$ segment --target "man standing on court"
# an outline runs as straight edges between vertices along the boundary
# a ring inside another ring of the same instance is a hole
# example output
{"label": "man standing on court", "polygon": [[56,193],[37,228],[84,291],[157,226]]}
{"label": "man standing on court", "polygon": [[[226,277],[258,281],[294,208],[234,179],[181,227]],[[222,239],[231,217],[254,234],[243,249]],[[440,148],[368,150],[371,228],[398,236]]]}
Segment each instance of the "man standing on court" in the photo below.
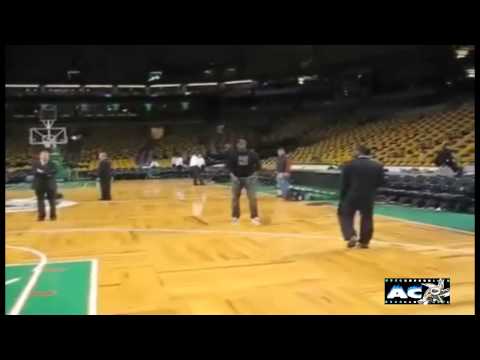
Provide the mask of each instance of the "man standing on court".
{"label": "man standing on court", "polygon": [[279,148],[277,154],[278,154],[276,167],[276,171],[277,175],[276,174],[277,185],[279,189],[281,197],[287,199],[289,187],[290,186],[289,182],[290,176],[290,161],[288,158],[284,148]]}
{"label": "man standing on court", "polygon": [[201,178],[201,170],[202,164],[204,165],[205,163],[203,159],[200,154],[196,152],[195,151],[191,157],[190,162],[191,163],[189,163],[193,179],[193,183],[195,186],[198,185],[204,185],[203,181]]}
{"label": "man standing on court", "polygon": [[37,199],[38,217],[38,221],[44,221],[46,216],[45,209],[45,194],[48,200],[50,211],[50,220],[56,220],[56,196],[57,186],[55,176],[57,172],[57,169],[54,163],[49,160],[49,152],[46,150],[42,150],[39,155],[39,160],[35,160],[32,165],[33,173],[34,173],[33,186]]}
{"label": "man standing on court", "polygon": [[[338,210],[338,215],[344,240],[348,242],[346,247],[353,248],[359,243],[360,248],[368,248],[371,239],[373,235],[373,214],[375,197],[377,188],[383,184],[384,179],[383,164],[371,159],[369,149],[358,145],[355,159],[345,165],[342,169],[340,191],[340,200]],[[354,229],[354,216],[358,210],[360,214],[360,237],[358,237]]]}
{"label": "man standing on court", "polygon": [[173,158],[172,156],[172,167],[178,171],[178,172],[182,171],[183,167],[183,156],[182,158],[179,154],[175,154]]}
{"label": "man standing on court", "polygon": [[111,200],[111,183],[112,173],[111,164],[106,152],[100,152],[99,157],[99,162],[97,171],[97,175],[99,179],[101,196],[100,200],[109,201]]}
{"label": "man standing on court", "polygon": [[251,222],[256,225],[260,225],[260,220],[258,216],[256,193],[256,172],[260,170],[261,166],[258,155],[252,150],[247,149],[247,141],[243,139],[239,139],[236,147],[236,151],[231,151],[227,160],[227,167],[230,172],[232,183],[232,221],[234,224],[238,223],[240,216],[240,197],[242,189],[246,188],[250,209]]}
{"label": "man standing on court", "polygon": [[200,184],[201,185],[205,185],[204,181],[203,180],[203,176],[202,174],[205,169],[206,163],[205,159],[202,154],[203,153],[198,152],[197,157],[197,166],[199,170],[198,171],[198,176]]}

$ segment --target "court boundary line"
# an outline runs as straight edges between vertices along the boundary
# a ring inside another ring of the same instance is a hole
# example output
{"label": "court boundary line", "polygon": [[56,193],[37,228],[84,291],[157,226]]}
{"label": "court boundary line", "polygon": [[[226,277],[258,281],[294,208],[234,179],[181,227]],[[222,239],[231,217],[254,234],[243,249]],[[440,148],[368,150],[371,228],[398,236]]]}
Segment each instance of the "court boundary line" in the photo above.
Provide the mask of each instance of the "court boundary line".
{"label": "court boundary line", "polygon": [[466,249],[446,248],[447,247],[425,245],[414,243],[409,243],[392,241],[380,239],[373,237],[371,242],[375,244],[379,244],[382,246],[388,245],[393,246],[399,246],[408,249],[416,251],[444,251],[456,253],[469,256],[475,256],[475,249],[470,250]]}
{"label": "court boundary line", "polygon": [[97,310],[98,290],[98,270],[99,268],[98,263],[98,259],[91,259],[90,278],[90,282],[88,302],[88,315],[97,315]]}
{"label": "court boundary line", "polygon": [[472,232],[464,230],[448,227],[441,226],[432,224],[417,222],[409,220],[406,220],[388,216],[386,215],[382,215],[378,214],[377,216],[389,219],[403,222],[416,225],[422,226],[433,227],[433,228],[445,230],[470,235],[475,235],[475,232]]}
{"label": "court boundary line", "polygon": [[331,239],[331,236],[321,235],[310,233],[301,234],[297,233],[268,232],[252,231],[242,231],[220,230],[185,229],[154,228],[130,228],[112,227],[113,228],[102,227],[94,228],[69,228],[29,230],[15,230],[7,231],[5,232],[10,234],[27,233],[59,233],[82,232],[146,232],[181,233],[208,234],[223,234],[242,235],[265,236],[269,236],[273,237],[278,236],[288,236],[300,238],[306,238]]}
{"label": "court boundary line", "polygon": [[[295,233],[281,233],[261,232],[251,231],[253,232],[231,231],[212,230],[190,229],[176,229],[154,228],[100,228],[72,228],[60,229],[40,230],[18,231],[11,231],[22,233],[28,232],[33,233],[55,233],[78,232],[121,232],[168,233],[182,233],[205,234],[224,234],[239,235],[262,236],[269,236],[273,237],[278,236],[293,237],[307,239],[327,239],[331,240],[335,236],[318,235],[310,233],[299,234]],[[467,250],[459,249],[454,249],[446,247],[415,244],[384,240],[378,240],[374,236],[371,241],[383,244],[387,244],[395,246],[401,246],[412,249],[429,251],[434,250],[444,251],[456,253],[465,253]],[[62,261],[66,263],[71,261]],[[472,254],[475,254],[474,249]],[[79,259],[78,261],[83,261]]]}
{"label": "court boundary line", "polygon": [[[88,258],[84,260],[80,259],[76,259],[69,261],[68,260],[52,261],[48,262],[48,264],[59,264],[63,263],[80,262],[88,262],[94,260],[92,259]],[[22,266],[29,266],[37,264],[35,263],[27,262],[29,263],[19,263],[5,264],[5,267]]]}
{"label": "court boundary line", "polygon": [[5,286],[7,286],[14,283],[19,281],[22,278],[17,277],[17,278],[10,279],[6,281],[5,282]]}
{"label": "court boundary line", "polygon": [[[300,238],[318,238],[320,239],[331,238],[331,236],[320,235],[313,233],[295,233],[273,232],[249,231],[214,230],[190,229],[160,228],[133,228],[111,227],[113,228],[102,227],[94,228],[69,228],[49,229],[27,230],[14,230],[6,231],[6,234],[31,233],[58,233],[81,232],[152,232],[177,233],[215,234],[249,235],[274,236],[288,236]],[[420,226],[425,225],[428,227],[438,228],[444,230],[450,230],[449,228],[445,228],[438,226],[420,223],[405,221],[405,222]],[[459,230],[459,232],[468,235],[475,235],[475,233],[466,232]],[[398,219],[386,217],[395,221]],[[381,214],[377,216],[384,217]]]}
{"label": "court boundary line", "polygon": [[[445,227],[437,225],[419,222],[388,216],[389,215],[374,214],[375,217],[381,217],[396,221],[412,224],[420,226],[432,227],[433,228],[445,230],[470,235],[475,235],[475,232],[472,232],[449,227]],[[336,209],[336,206],[330,204],[325,205],[333,208]]]}
{"label": "court boundary line", "polygon": [[43,253],[35,249],[27,247],[23,247],[8,245],[4,245],[8,248],[29,252],[34,254],[40,258],[40,260],[37,264],[32,271],[33,274],[31,275],[29,280],[12,307],[8,315],[20,315],[21,311],[25,305],[30,295],[45,267],[48,261],[47,256]]}

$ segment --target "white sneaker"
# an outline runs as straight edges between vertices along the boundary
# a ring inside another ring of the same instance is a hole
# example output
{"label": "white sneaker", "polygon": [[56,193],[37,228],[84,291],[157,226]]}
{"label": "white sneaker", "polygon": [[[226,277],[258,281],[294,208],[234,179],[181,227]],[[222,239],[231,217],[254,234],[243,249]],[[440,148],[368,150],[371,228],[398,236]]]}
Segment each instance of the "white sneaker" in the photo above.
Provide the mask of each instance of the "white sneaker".
{"label": "white sneaker", "polygon": [[261,222],[259,217],[257,217],[252,219],[251,220],[252,224],[257,225],[261,225]]}
{"label": "white sneaker", "polygon": [[238,224],[239,222],[239,218],[232,218],[232,224]]}
{"label": "white sneaker", "polygon": [[347,248],[352,248],[356,247],[356,246],[358,242],[358,239],[355,235],[351,237],[351,238],[347,243]]}

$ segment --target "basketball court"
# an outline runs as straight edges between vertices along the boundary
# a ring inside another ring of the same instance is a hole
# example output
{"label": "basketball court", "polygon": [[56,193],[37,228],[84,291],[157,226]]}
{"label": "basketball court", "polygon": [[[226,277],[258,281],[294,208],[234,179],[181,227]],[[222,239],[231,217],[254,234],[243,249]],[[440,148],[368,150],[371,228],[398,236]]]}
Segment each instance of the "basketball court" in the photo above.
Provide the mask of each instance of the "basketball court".
{"label": "basketball court", "polygon": [[[474,233],[461,230],[378,215],[375,219],[375,234],[369,250],[347,249],[340,236],[335,207],[331,205],[309,206],[307,202],[286,202],[269,194],[259,194],[259,209],[263,225],[257,226],[250,223],[246,198],[242,196],[240,225],[230,223],[230,187],[216,184],[194,187],[190,180],[159,180],[137,181],[114,181],[111,202],[98,201],[98,192],[94,186],[62,188],[62,193],[69,206],[58,206],[58,221],[37,222],[35,209],[6,213],[6,313],[23,314],[474,314]],[[451,279],[451,304],[443,306],[405,305],[384,305],[384,282],[386,277],[447,277]],[[6,190],[6,200],[32,199],[32,190]]]}

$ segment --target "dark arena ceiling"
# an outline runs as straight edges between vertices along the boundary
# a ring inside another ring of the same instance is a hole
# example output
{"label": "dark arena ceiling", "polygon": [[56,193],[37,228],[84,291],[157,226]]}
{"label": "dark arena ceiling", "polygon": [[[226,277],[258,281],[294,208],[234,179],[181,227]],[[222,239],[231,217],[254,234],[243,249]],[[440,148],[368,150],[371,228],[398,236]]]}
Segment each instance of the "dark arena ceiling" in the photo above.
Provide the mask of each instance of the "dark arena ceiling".
{"label": "dark arena ceiling", "polygon": [[321,73],[330,73],[352,64],[360,66],[371,66],[388,63],[393,67],[404,65],[408,62],[417,63],[430,63],[437,68],[448,65],[448,59],[452,52],[452,47],[444,45],[427,46],[417,45],[244,45],[8,45],[6,49],[6,83],[39,83],[64,82],[68,81],[67,70],[80,70],[80,75],[76,80],[85,83],[146,83],[151,71],[161,71],[161,81],[169,82],[184,81],[219,81],[252,78],[265,79]]}

